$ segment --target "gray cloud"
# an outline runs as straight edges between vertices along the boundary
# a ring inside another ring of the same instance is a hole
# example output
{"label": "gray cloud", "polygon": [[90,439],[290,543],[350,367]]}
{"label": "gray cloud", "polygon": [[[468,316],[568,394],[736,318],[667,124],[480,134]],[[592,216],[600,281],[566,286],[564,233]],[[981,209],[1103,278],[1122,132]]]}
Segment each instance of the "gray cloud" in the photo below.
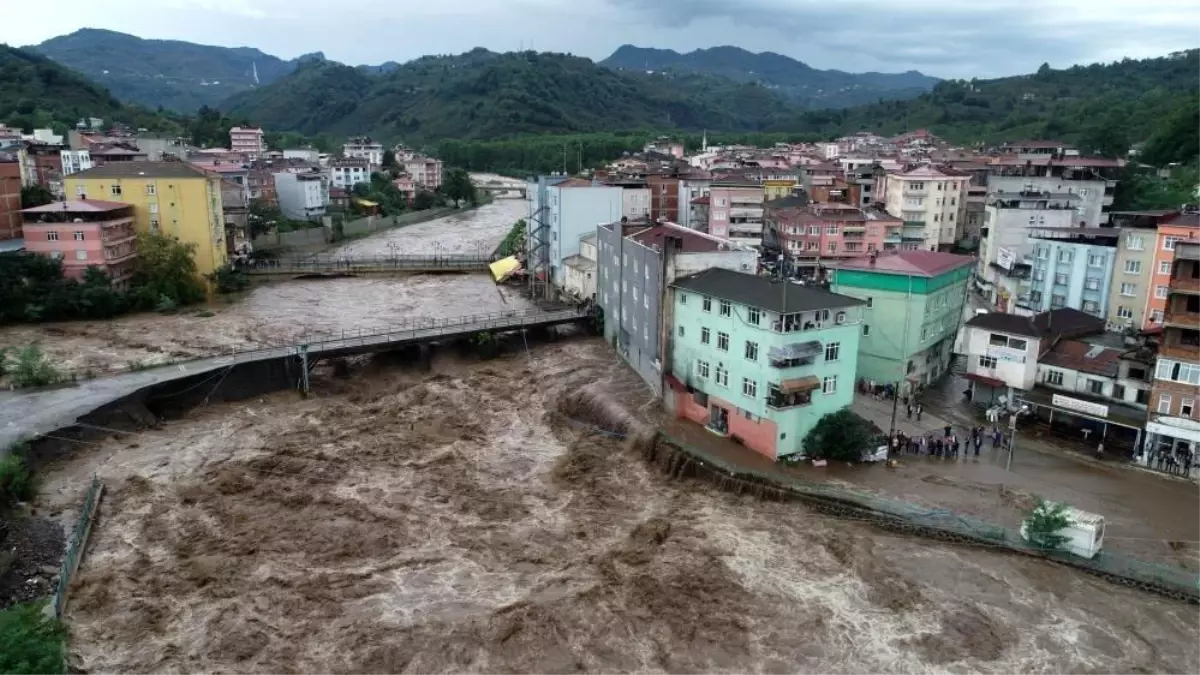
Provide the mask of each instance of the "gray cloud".
{"label": "gray cloud", "polygon": [[1043,61],[1057,67],[1129,57],[1143,58],[1200,44],[1200,20],[1193,0],[1146,0],[1133,7],[1119,0],[1040,0],[1036,5],[1018,0],[907,0],[903,4],[854,0],[593,0],[582,4],[553,0],[359,0],[344,9],[321,0],[106,0],[104,13],[91,12],[94,3],[83,0],[52,0],[50,6],[22,2],[6,9],[0,40],[25,45],[85,26],[111,29],[143,36],[231,46],[253,46],[287,59],[313,50],[347,63],[403,61],[427,54],[457,53],[479,46],[501,51],[525,48],[573,53],[600,60],[625,43],[687,51],[721,45],[734,45],[755,51],[774,51],[825,69],[895,71],[914,69],[942,77],[990,77],[1034,71]]}

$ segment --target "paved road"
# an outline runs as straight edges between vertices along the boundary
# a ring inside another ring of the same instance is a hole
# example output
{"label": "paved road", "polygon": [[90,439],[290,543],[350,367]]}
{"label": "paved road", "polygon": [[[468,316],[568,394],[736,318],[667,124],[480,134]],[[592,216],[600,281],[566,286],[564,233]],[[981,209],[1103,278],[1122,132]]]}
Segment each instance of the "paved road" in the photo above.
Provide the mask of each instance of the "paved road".
{"label": "paved road", "polygon": [[[153,369],[86,381],[76,386],[57,388],[28,393],[7,392],[0,396],[0,456],[14,443],[72,425],[79,418],[110,402],[132,394],[146,387],[187,377],[212,373],[231,365],[282,358],[298,354],[298,345],[262,349],[191,361]],[[337,356],[381,350],[388,347],[489,330],[508,330],[526,327],[547,326],[578,320],[585,314],[574,308],[553,310],[531,310],[415,322],[386,331],[346,333],[325,336],[307,342],[309,354],[316,356]]]}

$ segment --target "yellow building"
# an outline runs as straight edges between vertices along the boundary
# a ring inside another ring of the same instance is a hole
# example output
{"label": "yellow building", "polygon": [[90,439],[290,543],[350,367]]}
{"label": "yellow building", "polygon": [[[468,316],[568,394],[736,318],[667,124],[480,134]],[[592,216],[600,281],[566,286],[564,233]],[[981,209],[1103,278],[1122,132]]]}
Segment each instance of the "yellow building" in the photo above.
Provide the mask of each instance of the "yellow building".
{"label": "yellow building", "polygon": [[71,200],[86,198],[125,203],[134,206],[135,228],[138,232],[153,231],[174,236],[184,243],[195,245],[194,256],[198,273],[208,275],[227,261],[227,255],[220,178],[187,163],[179,161],[139,162],[113,162],[67,176],[64,180],[66,199]]}
{"label": "yellow building", "polygon": [[796,180],[791,178],[785,179],[767,179],[763,181],[764,199],[770,201],[790,196],[793,190],[798,184]]}

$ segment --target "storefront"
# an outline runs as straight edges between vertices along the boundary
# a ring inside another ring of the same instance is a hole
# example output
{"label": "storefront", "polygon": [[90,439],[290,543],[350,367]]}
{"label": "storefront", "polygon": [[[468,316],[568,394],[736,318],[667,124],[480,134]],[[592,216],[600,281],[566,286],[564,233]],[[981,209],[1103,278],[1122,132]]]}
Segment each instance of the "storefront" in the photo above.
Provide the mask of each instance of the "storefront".
{"label": "storefront", "polygon": [[1078,393],[1073,392],[1069,395],[1040,388],[1015,394],[1017,404],[1028,405],[1036,418],[1050,428],[1053,433],[1069,440],[1075,440],[1095,449],[1103,441],[1106,454],[1134,458],[1142,444],[1143,428],[1145,412],[1102,399],[1089,399]]}
{"label": "storefront", "polygon": [[1147,467],[1200,480],[1200,467],[1196,459],[1200,446],[1200,422],[1186,418],[1172,417],[1160,417],[1146,424],[1146,439],[1137,458],[1138,463]]}

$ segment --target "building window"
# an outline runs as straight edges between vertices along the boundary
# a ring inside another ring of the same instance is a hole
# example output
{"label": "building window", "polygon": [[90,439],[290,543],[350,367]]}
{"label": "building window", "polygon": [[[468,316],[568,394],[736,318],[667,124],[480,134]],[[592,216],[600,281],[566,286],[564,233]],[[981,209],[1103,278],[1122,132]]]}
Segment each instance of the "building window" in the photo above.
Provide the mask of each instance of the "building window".
{"label": "building window", "polygon": [[158,204],[156,203],[150,203],[148,207],[151,214],[157,214],[158,212]]}
{"label": "building window", "polygon": [[816,225],[810,225],[808,231],[810,236],[820,236],[820,226]]}
{"label": "building window", "polygon": [[749,308],[747,315],[747,320],[750,324],[755,325],[760,325],[760,310],[756,308]]}
{"label": "building window", "polygon": [[1096,254],[1092,254],[1088,256],[1088,265],[1092,267],[1098,267],[1103,266],[1104,262],[1104,256]]}
{"label": "building window", "polygon": [[1184,362],[1178,362],[1159,358],[1156,370],[1156,379],[1178,382],[1183,384],[1200,385],[1200,364],[1192,364]]}
{"label": "building window", "polygon": [[1171,273],[1171,261],[1163,261],[1159,263],[1158,275],[1164,275],[1169,276]]}
{"label": "building window", "polygon": [[113,196],[118,196],[122,195],[122,189],[119,184],[115,184],[110,186],[110,194]]}
{"label": "building window", "polygon": [[715,379],[717,384],[724,387],[728,387],[728,371],[719,363],[716,369],[716,375]]}
{"label": "building window", "polygon": [[830,342],[825,349],[825,361],[837,361],[840,356],[840,343],[836,342]]}
{"label": "building window", "polygon": [[1158,285],[1155,289],[1155,299],[1165,299],[1168,297],[1169,287],[1164,285]]}
{"label": "building window", "polygon": [[643,297],[643,301],[644,309],[649,310],[649,294],[644,294]]}
{"label": "building window", "polygon": [[1166,236],[1163,240],[1163,250],[1169,251],[1173,251],[1175,247],[1176,242],[1181,239],[1180,237],[1170,236]]}
{"label": "building window", "polygon": [[706,327],[702,327],[701,332],[701,344],[709,344],[711,335],[710,329]]}
{"label": "building window", "polygon": [[159,231],[159,220],[151,218],[150,221],[150,227],[152,231]]}
{"label": "building window", "polygon": [[696,375],[701,378],[707,379],[709,377],[710,369],[709,363],[705,361],[699,361],[699,359],[696,363]]}
{"label": "building window", "polygon": [[1093,379],[1088,379],[1088,392],[1094,394],[1099,395],[1103,395],[1104,391],[1104,381]]}
{"label": "building window", "polygon": [[1152,311],[1149,319],[1150,323],[1163,323],[1163,310],[1156,310],[1158,309]]}
{"label": "building window", "polygon": [[1071,251],[1067,250],[1060,250],[1058,253],[1057,259],[1059,263],[1070,263],[1073,259],[1073,255]]}
{"label": "building window", "polygon": [[1035,248],[1035,257],[1039,259],[1046,259],[1048,256],[1048,249],[1041,247]]}
{"label": "building window", "polygon": [[1046,273],[1044,269],[1036,269],[1033,273],[1033,279],[1037,281],[1044,281]]}
{"label": "building window", "polygon": [[1194,399],[1189,398],[1185,398],[1181,400],[1179,417],[1191,417],[1193,412],[1194,404]]}
{"label": "building window", "polygon": [[79,241],[83,241],[85,237],[83,231],[75,231],[73,234],[74,240]]}
{"label": "building window", "polygon": [[866,307],[870,309],[873,305],[873,297],[867,297],[866,300]]}
{"label": "building window", "polygon": [[1083,311],[1094,314],[1099,314],[1099,303],[1092,301],[1084,301],[1082,304]]}
{"label": "building window", "polygon": [[1041,291],[1030,291],[1030,302],[1034,304],[1040,304],[1042,300],[1043,295]]}
{"label": "building window", "polygon": [[837,243],[833,241],[832,241],[828,243],[828,251],[831,253],[835,253],[837,250]]}
{"label": "building window", "polygon": [[1169,394],[1161,394],[1158,401],[1157,408],[1157,413],[1162,414],[1170,414],[1172,398]]}
{"label": "building window", "polygon": [[1056,273],[1054,279],[1054,283],[1057,285],[1066,285],[1068,281],[1068,275],[1064,273]]}
{"label": "building window", "polygon": [[1066,306],[1066,296],[1057,294],[1052,294],[1051,299],[1051,308],[1062,308]]}
{"label": "building window", "polygon": [[981,368],[988,369],[995,369],[997,366],[997,359],[992,357],[984,356],[979,356],[978,359],[978,363]]}
{"label": "building window", "polygon": [[1099,290],[1100,286],[1100,280],[1096,278],[1085,278],[1085,288],[1088,290]]}
{"label": "building window", "polygon": [[1125,266],[1124,271],[1128,274],[1139,274],[1141,269],[1141,261],[1133,260],[1125,260]]}
{"label": "building window", "polygon": [[639,291],[638,287],[634,286],[632,290],[632,298],[635,305],[639,299]]}
{"label": "building window", "polygon": [[1126,250],[1139,251],[1144,250],[1144,238],[1141,236],[1129,236],[1126,240]]}
{"label": "building window", "polygon": [[827,376],[823,378],[822,385],[822,394],[832,394],[836,392],[837,386],[837,376]]}
{"label": "building window", "polygon": [[688,296],[684,293],[680,293],[680,304],[682,305],[686,305]]}
{"label": "building window", "polygon": [[758,346],[756,342],[750,341],[745,341],[745,358],[751,361],[756,361],[758,353]]}
{"label": "building window", "polygon": [[76,260],[80,260],[80,261],[88,259],[87,250],[79,249],[75,251],[76,256]]}
{"label": "building window", "polygon": [[721,300],[719,306],[719,316],[727,317],[731,315],[731,303],[727,300]]}
{"label": "building window", "polygon": [[59,241],[59,236],[57,231],[48,231],[47,234],[47,241]]}
{"label": "building window", "polygon": [[1120,291],[1121,295],[1129,297],[1134,297],[1136,289],[1136,285],[1132,283],[1122,283],[1120,286]]}
{"label": "building window", "polygon": [[705,312],[711,312],[712,297],[707,296],[703,296],[702,301],[702,310]]}
{"label": "building window", "polygon": [[718,332],[717,337],[717,348],[722,351],[729,351],[729,334],[722,332]]}
{"label": "building window", "polygon": [[685,335],[685,327],[683,326],[679,326],[678,329],[678,336],[680,337],[684,337]]}
{"label": "building window", "polygon": [[863,324],[863,330],[862,332],[863,336],[869,336],[870,332],[870,327],[871,326]]}
{"label": "building window", "polygon": [[826,225],[826,233],[832,235],[838,234],[838,225],[835,223],[830,223]]}
{"label": "building window", "polygon": [[1118,306],[1116,314],[1118,318],[1125,319],[1132,319],[1132,311],[1128,307],[1122,306]]}
{"label": "building window", "polygon": [[1061,386],[1063,383],[1063,375],[1061,371],[1052,370],[1047,372],[1046,379],[1046,383],[1055,386]]}
{"label": "building window", "polygon": [[756,398],[757,392],[757,382],[748,378],[743,378],[743,395],[752,398]]}

